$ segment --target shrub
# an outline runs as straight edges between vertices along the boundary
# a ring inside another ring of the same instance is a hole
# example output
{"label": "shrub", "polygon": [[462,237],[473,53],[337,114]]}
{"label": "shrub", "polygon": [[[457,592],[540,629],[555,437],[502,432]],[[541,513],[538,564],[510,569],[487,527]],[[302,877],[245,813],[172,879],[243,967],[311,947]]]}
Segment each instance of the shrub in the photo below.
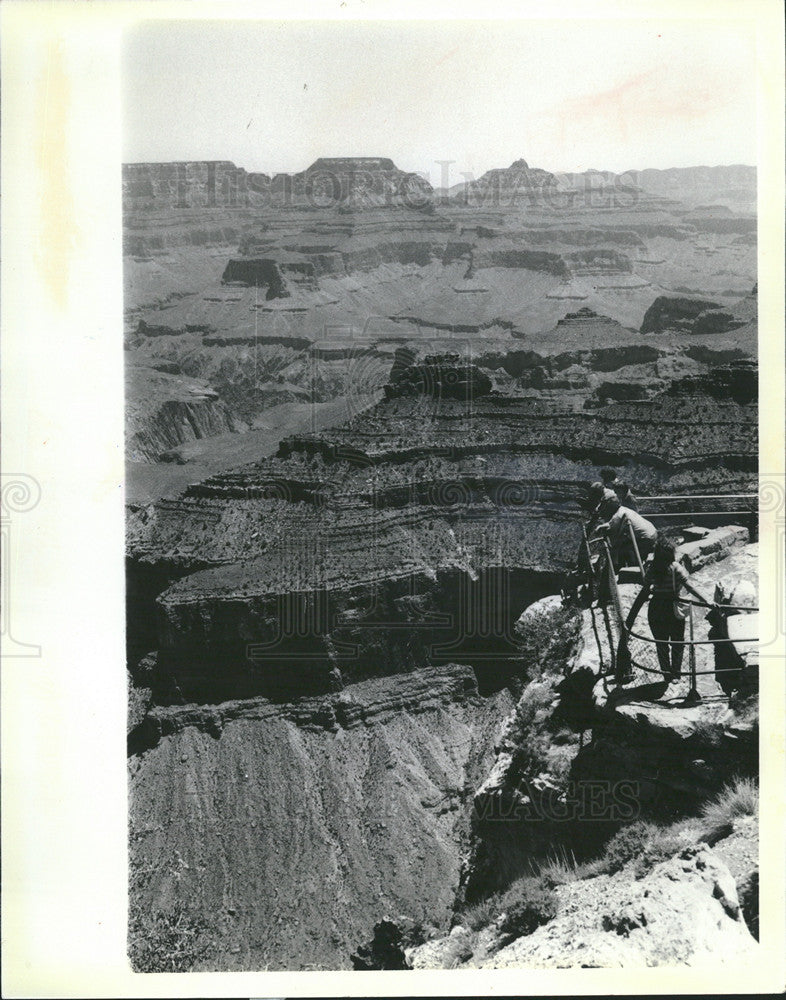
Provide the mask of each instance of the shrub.
{"label": "shrub", "polygon": [[479,931],[487,927],[494,921],[501,911],[500,894],[493,894],[461,912],[458,917],[457,922],[475,931]]}
{"label": "shrub", "polygon": [[723,789],[717,797],[704,805],[701,815],[701,836],[711,845],[732,833],[735,819],[744,816],[757,816],[759,806],[759,794],[758,785],[753,779],[738,777]]}
{"label": "shrub", "polygon": [[469,938],[462,936],[450,937],[447,941],[444,950],[441,952],[440,961],[441,968],[448,969],[456,969],[466,962],[472,957],[474,948],[475,935],[470,935]]}
{"label": "shrub", "polygon": [[516,938],[530,934],[540,926],[552,920],[556,915],[557,898],[554,890],[547,886],[542,879],[531,876],[524,876],[512,885],[503,895],[500,902],[505,915],[500,927],[503,932]]}
{"label": "shrub", "polygon": [[675,856],[688,846],[685,839],[677,832],[670,828],[654,827],[642,853],[635,861],[634,866],[635,876],[640,879],[659,863]]}
{"label": "shrub", "polygon": [[556,914],[557,897],[551,886],[540,876],[525,875],[519,878],[504,892],[493,894],[459,914],[457,922],[477,932],[491,925],[500,915],[505,914],[499,926],[502,933],[509,940],[532,933],[538,927],[554,918]]}
{"label": "shrub", "polygon": [[383,919],[374,926],[372,939],[359,947],[350,957],[353,969],[361,971],[390,970],[404,970],[409,968],[405,956],[405,949],[415,944],[421,944],[425,939],[422,926],[405,917],[398,920]]}
{"label": "shrub", "polygon": [[624,827],[610,839],[600,860],[601,869],[604,873],[613,874],[635,859],[640,858],[644,853],[647,845],[653,838],[658,828],[653,824],[642,821],[637,821]]}
{"label": "shrub", "polygon": [[636,878],[641,878],[659,863],[673,857],[698,839],[695,825],[687,821],[664,827],[646,821],[636,821],[620,830],[608,843],[603,854],[597,860],[579,867],[583,874],[576,874],[580,878],[590,877],[587,872],[594,874],[614,874],[630,863]]}
{"label": "shrub", "polygon": [[[554,716],[554,706],[557,696],[552,684],[546,680],[533,680],[526,687],[516,706],[505,736],[514,758],[515,772],[527,779],[536,774],[548,773],[555,784],[562,786],[567,782],[575,752],[575,738],[568,743],[569,735],[559,719]],[[560,733],[555,741],[555,731]]]}
{"label": "shrub", "polygon": [[535,734],[543,731],[551,714],[551,709],[556,696],[553,687],[546,681],[536,680],[530,682],[526,687],[514,710],[514,715],[509,730],[509,737],[513,740],[514,745],[531,738]]}
{"label": "shrub", "polygon": [[720,748],[723,742],[724,737],[723,726],[719,724],[700,719],[696,721],[693,727],[693,741],[700,746],[711,749],[716,750]]}
{"label": "shrub", "polygon": [[577,862],[574,853],[562,847],[559,850],[544,860],[534,863],[537,873],[545,885],[551,888],[577,881],[593,877],[601,873],[601,866],[598,860]]}

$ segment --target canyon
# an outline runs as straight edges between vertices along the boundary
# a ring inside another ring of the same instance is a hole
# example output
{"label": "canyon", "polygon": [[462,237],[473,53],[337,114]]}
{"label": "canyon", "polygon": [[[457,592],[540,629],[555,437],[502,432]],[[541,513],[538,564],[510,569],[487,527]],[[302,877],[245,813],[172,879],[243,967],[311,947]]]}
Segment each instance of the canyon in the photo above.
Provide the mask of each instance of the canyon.
{"label": "canyon", "polygon": [[[522,781],[564,800],[569,783],[628,778],[645,790],[636,798],[639,817],[662,823],[694,815],[736,775],[757,773],[756,729],[750,701],[719,704],[714,679],[698,709],[647,701],[642,677],[625,705],[608,697],[591,649],[588,612],[570,618],[557,597],[577,558],[593,480],[608,465],[633,489],[647,515],[678,532],[699,521],[725,533],[717,562],[695,560],[706,587],[732,569],[754,583],[758,455],[755,173],[748,168],[559,176],[519,161],[457,188],[438,189],[384,157],[318,159],[302,173],[267,177],[222,161],[124,166],[128,731],[132,907],[166,916],[180,906],[211,945],[194,969],[347,969],[383,919],[425,927],[408,967],[443,967],[442,944],[465,906],[505,887],[558,846],[586,855],[599,850],[622,825],[619,815],[595,826],[488,820],[488,811],[515,802]],[[463,964],[541,961],[536,938],[516,951],[465,949]],[[534,655],[526,617],[545,607],[564,643]],[[697,910],[727,876],[713,854],[714,883],[687,873]],[[655,796],[644,762],[650,753],[674,776]],[[611,959],[664,963],[648,946]],[[593,938],[597,965],[612,954]],[[744,922],[728,931],[745,948]]]}

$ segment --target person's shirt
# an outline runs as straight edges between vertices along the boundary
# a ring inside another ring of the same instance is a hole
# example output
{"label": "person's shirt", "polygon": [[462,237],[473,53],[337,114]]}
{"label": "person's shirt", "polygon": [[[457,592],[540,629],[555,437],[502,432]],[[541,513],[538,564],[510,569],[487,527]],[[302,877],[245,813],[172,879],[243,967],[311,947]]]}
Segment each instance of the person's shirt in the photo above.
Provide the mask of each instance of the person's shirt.
{"label": "person's shirt", "polygon": [[652,596],[665,597],[673,600],[677,598],[682,587],[690,577],[687,570],[680,564],[675,561],[662,573],[656,573],[651,565],[647,572],[648,582],[651,588]]}
{"label": "person's shirt", "polygon": [[597,518],[600,517],[600,512],[604,505],[610,500],[618,502],[617,494],[610,488],[604,486],[602,495],[596,506],[594,508],[592,514],[593,518]]}
{"label": "person's shirt", "polygon": [[680,592],[683,586],[687,582],[689,575],[685,568],[677,562],[672,562],[665,572],[661,574],[655,574],[650,567],[649,574],[649,581],[651,589],[651,599],[672,602],[673,614],[679,618],[687,618],[689,610],[689,605],[679,599]]}
{"label": "person's shirt", "polygon": [[654,525],[632,509],[621,505],[609,521],[609,528],[608,533],[610,542],[615,545],[624,544],[628,537],[627,524],[631,526],[638,545],[643,542],[654,543],[657,536],[657,530]]}

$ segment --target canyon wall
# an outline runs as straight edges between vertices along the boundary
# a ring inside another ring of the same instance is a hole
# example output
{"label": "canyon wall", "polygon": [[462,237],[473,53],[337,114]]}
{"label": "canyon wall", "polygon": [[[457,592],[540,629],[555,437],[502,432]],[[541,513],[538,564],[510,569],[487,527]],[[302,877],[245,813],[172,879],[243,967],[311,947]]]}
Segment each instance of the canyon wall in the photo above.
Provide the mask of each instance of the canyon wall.
{"label": "canyon wall", "polygon": [[489,699],[478,698],[473,672],[468,667],[450,666],[356,685],[340,696],[307,705],[226,704],[214,712],[193,710],[156,718],[162,732],[154,746],[130,758],[132,884],[141,907],[166,912],[179,901],[194,920],[207,914],[211,939],[221,945],[204,967],[224,969],[348,969],[351,951],[368,935],[381,912],[407,912],[446,927],[460,879],[462,845],[468,836],[468,799],[478,777],[488,765],[500,722],[512,704],[505,691]]}

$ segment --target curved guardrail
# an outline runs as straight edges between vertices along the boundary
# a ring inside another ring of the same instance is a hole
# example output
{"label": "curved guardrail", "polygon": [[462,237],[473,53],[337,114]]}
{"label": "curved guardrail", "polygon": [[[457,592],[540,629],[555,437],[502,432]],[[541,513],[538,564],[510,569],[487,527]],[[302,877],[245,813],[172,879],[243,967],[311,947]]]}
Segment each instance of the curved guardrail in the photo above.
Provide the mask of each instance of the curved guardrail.
{"label": "curved guardrail", "polygon": [[[700,639],[695,638],[693,607],[716,608],[720,611],[757,612],[758,607],[711,603],[680,597],[679,602],[688,606],[687,622],[689,638],[680,640],[658,639],[635,631],[632,625],[628,626],[622,606],[611,551],[606,538],[589,538],[583,526],[583,546],[591,583],[591,605],[597,602],[604,575],[609,598],[617,621],[617,634],[614,638],[610,633],[611,672],[599,676],[619,676],[619,651],[623,646],[629,655],[631,665],[647,673],[664,676],[660,666],[652,666],[634,659],[631,650],[630,639],[656,650],[658,646],[682,646],[688,650],[690,678],[690,688],[686,701],[693,704],[701,699],[697,689],[697,680],[699,676],[739,673],[740,667],[715,667],[710,670],[698,670],[696,663],[696,647],[728,645],[733,641],[727,637]],[[632,529],[630,535],[637,563],[644,580],[644,566]],[[603,660],[602,645],[595,626],[596,640],[598,644],[601,664]],[[758,641],[758,636],[747,636],[739,641],[754,643]],[[593,562],[593,548],[601,557],[601,566]]]}

